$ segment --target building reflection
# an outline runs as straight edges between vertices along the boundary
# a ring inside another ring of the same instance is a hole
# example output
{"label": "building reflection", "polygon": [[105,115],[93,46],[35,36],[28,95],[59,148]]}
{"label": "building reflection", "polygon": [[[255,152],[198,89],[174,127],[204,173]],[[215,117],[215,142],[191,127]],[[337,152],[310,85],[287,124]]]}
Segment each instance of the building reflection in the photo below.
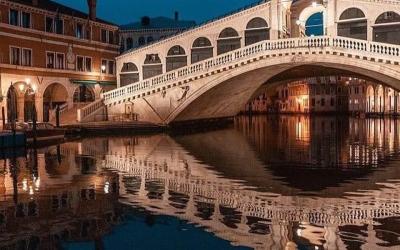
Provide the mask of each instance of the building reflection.
{"label": "building reflection", "polygon": [[85,241],[100,244],[104,235],[110,231],[112,227],[118,220],[117,206],[118,196],[118,174],[99,170],[87,171],[80,160],[85,155],[72,153],[79,151],[79,143],[68,143],[61,146],[42,150],[29,152],[27,157],[1,161],[0,182],[0,249],[61,249],[61,243],[65,241]]}
{"label": "building reflection", "polygon": [[[121,219],[120,206],[140,207],[151,213],[173,216],[197,225],[234,245],[246,246],[257,249],[351,249],[355,248],[378,249],[400,245],[398,223],[400,219],[400,173],[397,157],[400,150],[398,120],[367,120],[351,118],[337,119],[326,117],[280,116],[267,118],[255,117],[251,119],[239,118],[235,122],[235,128],[173,137],[166,135],[84,139],[28,154],[27,158],[18,158],[1,162],[0,184],[0,248],[30,247],[39,244],[41,248],[57,248],[60,242],[93,242],[101,248],[102,241]],[[316,188],[312,186],[318,181],[308,169],[315,170],[326,185]],[[148,225],[154,223],[150,214],[145,220]],[[301,187],[296,181],[301,180]]]}

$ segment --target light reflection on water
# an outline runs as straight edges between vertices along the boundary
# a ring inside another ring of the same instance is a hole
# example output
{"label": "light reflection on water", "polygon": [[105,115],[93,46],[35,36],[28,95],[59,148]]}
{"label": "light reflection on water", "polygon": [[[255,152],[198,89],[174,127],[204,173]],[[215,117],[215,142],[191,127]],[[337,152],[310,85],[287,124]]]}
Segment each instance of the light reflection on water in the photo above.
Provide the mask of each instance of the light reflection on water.
{"label": "light reflection on water", "polygon": [[87,139],[29,152],[26,157],[0,161],[0,249],[139,249],[161,248],[166,249],[224,249],[237,246],[261,249],[381,249],[387,247],[400,247],[399,211],[400,169],[400,120],[386,119],[358,119],[342,117],[270,116],[238,117],[231,128],[200,133],[176,135],[131,136]]}

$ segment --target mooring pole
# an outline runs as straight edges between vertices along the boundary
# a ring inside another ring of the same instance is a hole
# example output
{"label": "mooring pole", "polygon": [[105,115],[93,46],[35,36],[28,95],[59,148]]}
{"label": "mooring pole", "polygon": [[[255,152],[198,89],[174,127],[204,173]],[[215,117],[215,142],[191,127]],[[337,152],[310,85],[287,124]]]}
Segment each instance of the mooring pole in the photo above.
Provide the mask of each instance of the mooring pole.
{"label": "mooring pole", "polygon": [[59,128],[60,126],[60,110],[59,105],[57,105],[56,110],[56,127]]}
{"label": "mooring pole", "polygon": [[32,123],[33,127],[32,129],[33,137],[33,143],[35,148],[36,148],[37,140],[37,116],[36,107],[33,107],[33,125]]}

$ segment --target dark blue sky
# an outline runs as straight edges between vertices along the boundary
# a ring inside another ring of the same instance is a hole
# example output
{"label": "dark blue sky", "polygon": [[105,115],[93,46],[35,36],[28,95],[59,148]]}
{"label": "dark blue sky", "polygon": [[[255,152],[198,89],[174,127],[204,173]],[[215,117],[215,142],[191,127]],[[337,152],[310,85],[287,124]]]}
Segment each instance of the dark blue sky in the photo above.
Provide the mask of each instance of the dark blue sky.
{"label": "dark blue sky", "polygon": [[[134,21],[138,21],[140,17],[145,15],[153,17],[158,16],[166,16],[173,17],[175,11],[179,11],[181,19],[194,20],[198,23],[240,8],[255,2],[259,2],[259,0],[143,0],[97,0],[98,4],[98,15],[99,17],[117,24],[125,24]],[[56,1],[65,5],[85,11],[87,11],[87,0],[56,0]]]}

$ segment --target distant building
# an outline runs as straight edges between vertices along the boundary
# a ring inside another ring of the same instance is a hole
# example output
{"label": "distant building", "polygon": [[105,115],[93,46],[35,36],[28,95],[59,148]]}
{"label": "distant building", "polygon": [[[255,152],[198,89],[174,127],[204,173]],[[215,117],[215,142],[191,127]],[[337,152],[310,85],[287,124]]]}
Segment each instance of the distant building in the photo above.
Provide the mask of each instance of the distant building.
{"label": "distant building", "polygon": [[156,41],[175,34],[192,27],[196,25],[195,21],[191,21],[179,20],[179,15],[176,11],[174,18],[162,17],[149,18],[148,16],[142,17],[140,21],[131,23],[124,25],[120,26],[120,33],[121,49],[125,51],[145,45],[154,41]]}
{"label": "distant building", "polygon": [[391,88],[385,87],[378,83],[368,81],[356,78],[346,77],[329,76],[327,77],[314,77],[281,85],[276,88],[276,94],[274,95],[264,93],[247,104],[245,108],[245,112],[262,113],[268,112],[285,113],[346,113],[359,114],[363,113],[372,114],[399,114],[400,110],[399,93]]}

